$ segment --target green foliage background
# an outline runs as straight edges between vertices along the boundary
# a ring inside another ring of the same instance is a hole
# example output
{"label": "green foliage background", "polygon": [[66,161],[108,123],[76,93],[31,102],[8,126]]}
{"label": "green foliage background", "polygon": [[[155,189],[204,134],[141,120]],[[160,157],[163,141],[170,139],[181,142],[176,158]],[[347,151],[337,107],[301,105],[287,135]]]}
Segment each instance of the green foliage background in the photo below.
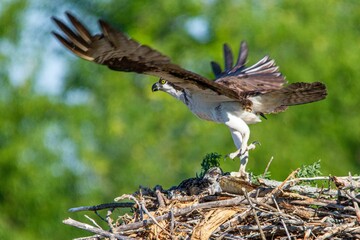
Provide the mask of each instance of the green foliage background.
{"label": "green foliage background", "polygon": [[[64,10],[70,10],[98,32],[97,19],[103,18],[142,43],[150,45],[171,57],[175,63],[211,78],[209,60],[222,61],[222,44],[227,41],[237,53],[240,40],[247,40],[250,49],[249,65],[267,54],[274,58],[289,82],[302,81],[321,81],[327,84],[329,96],[325,101],[291,108],[285,113],[270,116],[263,123],[251,126],[251,141],[258,140],[262,145],[252,152],[248,168],[256,174],[262,173],[269,159],[275,157],[270,169],[273,178],[282,179],[299,166],[321,160],[323,174],[342,175],[360,173],[360,112],[359,108],[360,76],[360,5],[358,1],[313,0],[242,1],[198,0],[188,1],[88,1],[2,0],[0,4],[0,233],[0,239],[66,239],[82,236],[83,233],[60,223],[65,217],[82,218],[82,214],[68,214],[67,208],[109,202],[118,195],[135,191],[139,185],[153,186],[159,184],[167,188],[200,171],[201,160],[207,153],[216,152],[224,155],[235,150],[230,134],[225,126],[199,120],[180,103],[163,93],[152,94],[151,85],[157,78],[125,73],[113,72],[102,66],[98,66],[75,57],[57,43],[49,33],[56,28],[49,18],[54,15],[64,19]],[[227,160],[220,163],[225,171],[238,170],[239,162]],[[206,30],[200,38],[190,34],[190,30]],[[193,26],[199,22],[208,27],[199,29]]]}

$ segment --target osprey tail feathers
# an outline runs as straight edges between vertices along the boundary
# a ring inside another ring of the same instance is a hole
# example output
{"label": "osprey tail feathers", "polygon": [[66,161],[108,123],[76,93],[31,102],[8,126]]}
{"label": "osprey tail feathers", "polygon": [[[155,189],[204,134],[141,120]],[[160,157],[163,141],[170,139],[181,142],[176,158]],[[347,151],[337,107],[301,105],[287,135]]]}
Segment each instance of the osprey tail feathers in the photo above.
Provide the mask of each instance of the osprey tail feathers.
{"label": "osprey tail feathers", "polygon": [[304,104],[319,101],[325,98],[327,94],[326,87],[323,83],[317,82],[312,83],[296,82],[298,83],[293,83],[281,89],[269,92],[251,99],[253,103],[253,109],[255,112],[268,113],[275,113],[284,111],[288,106]]}
{"label": "osprey tail feathers", "polygon": [[285,106],[289,106],[309,103],[317,101],[319,101],[325,98],[327,94],[326,87],[323,83],[317,82],[311,83],[297,82],[299,83],[294,83],[289,85],[285,87],[279,91],[281,94],[281,105]]}

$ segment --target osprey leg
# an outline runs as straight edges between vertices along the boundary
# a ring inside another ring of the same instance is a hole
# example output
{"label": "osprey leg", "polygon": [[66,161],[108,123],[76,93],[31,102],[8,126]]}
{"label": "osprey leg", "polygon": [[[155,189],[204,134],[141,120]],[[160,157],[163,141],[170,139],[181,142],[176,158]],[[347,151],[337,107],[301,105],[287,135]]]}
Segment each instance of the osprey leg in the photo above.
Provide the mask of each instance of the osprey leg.
{"label": "osprey leg", "polygon": [[233,159],[239,156],[244,154],[248,151],[248,147],[247,143],[249,139],[250,135],[250,130],[247,124],[241,119],[232,115],[228,115],[228,121],[224,123],[229,127],[234,143],[238,150],[233,153],[229,154],[229,157]]}
{"label": "osprey leg", "polygon": [[[238,131],[235,130],[230,128],[231,133],[234,143],[237,148],[238,149],[234,152],[229,154],[228,156],[232,159],[239,157],[240,159],[240,167],[239,172],[237,172],[231,173],[231,175],[244,178],[247,179],[248,175],[246,171],[246,166],[248,161],[248,157],[249,155],[247,149],[247,140],[245,143],[246,138],[243,137],[243,134]],[[245,149],[243,152],[243,150],[242,146],[245,145]]]}
{"label": "osprey leg", "polygon": [[234,143],[237,148],[238,149],[234,152],[229,154],[228,156],[232,159],[239,157],[240,159],[240,167],[239,172],[235,172],[231,173],[231,175],[241,177],[247,179],[248,179],[248,174],[246,171],[246,166],[248,162],[249,155],[248,151],[255,148],[256,143],[252,143],[248,146],[248,142],[250,135],[250,130],[247,124],[241,119],[235,117],[231,115],[228,115],[228,121],[224,123],[229,127]]}

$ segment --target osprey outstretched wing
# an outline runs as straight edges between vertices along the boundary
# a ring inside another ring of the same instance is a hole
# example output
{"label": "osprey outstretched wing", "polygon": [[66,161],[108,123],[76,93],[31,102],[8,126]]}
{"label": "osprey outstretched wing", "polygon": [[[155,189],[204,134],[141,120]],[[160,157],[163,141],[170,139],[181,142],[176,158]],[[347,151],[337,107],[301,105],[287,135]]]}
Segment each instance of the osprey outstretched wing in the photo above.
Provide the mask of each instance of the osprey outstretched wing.
{"label": "osprey outstretched wing", "polygon": [[182,101],[194,114],[203,119],[223,123],[228,126],[237,149],[234,153],[229,154],[230,158],[240,157],[241,164],[238,176],[247,177],[245,167],[248,160],[248,150],[254,148],[253,144],[248,145],[250,131],[247,125],[261,121],[259,116],[269,113],[284,111],[288,106],[307,103],[321,100],[326,97],[326,88],[324,84],[318,82],[312,83],[295,83],[284,86],[285,81],[274,61],[266,56],[250,67],[245,66],[248,53],[246,42],[241,42],[239,56],[234,66],[232,52],[228,45],[224,45],[225,68],[223,72],[219,64],[211,62],[212,68],[216,78],[214,82],[202,76],[182,68],[172,63],[168,57],[145,45],[140,44],[123,33],[114,29],[108,24],[100,19],[99,23],[103,33],[92,35],[83,24],[70,13],[66,12],[67,16],[73,27],[68,26],[60,20],[54,17],[52,18],[62,31],[62,35],[53,31],[56,38],[67,48],[75,54],[83,59],[107,66],[113,70],[146,74],[161,77],[152,87],[153,91],[163,91]]}
{"label": "osprey outstretched wing", "polygon": [[235,100],[241,98],[237,92],[222,86],[195,73],[186,70],[176,65],[171,63],[168,57],[153,49],[145,45],[140,44],[134,40],[126,36],[125,34],[114,29],[108,24],[100,19],[99,22],[102,32],[101,34],[92,35],[83,24],[72,15],[66,11],[66,13],[75,30],[68,27],[61,21],[56,18],[52,18],[65,35],[65,37],[55,32],[52,33],[60,40],[62,44],[75,54],[83,59],[107,66],[113,70],[129,72],[134,72],[157,76],[168,80],[175,84],[180,84],[194,90],[197,89],[210,90],[207,94],[214,95],[223,95]]}

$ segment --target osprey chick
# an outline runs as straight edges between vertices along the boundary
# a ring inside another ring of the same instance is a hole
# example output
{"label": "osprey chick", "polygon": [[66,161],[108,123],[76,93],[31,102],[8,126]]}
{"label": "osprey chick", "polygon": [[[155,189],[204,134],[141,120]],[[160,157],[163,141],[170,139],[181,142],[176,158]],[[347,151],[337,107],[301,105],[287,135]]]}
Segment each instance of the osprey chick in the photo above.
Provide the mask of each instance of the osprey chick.
{"label": "osprey chick", "polygon": [[161,77],[152,87],[152,91],[163,91],[180,100],[196,115],[202,119],[222,123],[229,127],[234,142],[237,150],[229,154],[230,158],[240,157],[241,162],[239,172],[233,175],[248,178],[245,168],[248,160],[248,150],[255,148],[254,144],[247,145],[250,135],[248,124],[256,123],[261,121],[260,116],[265,117],[265,114],[275,113],[283,111],[289,106],[308,103],[324,99],[327,94],[325,85],[319,82],[309,83],[299,82],[284,86],[285,81],[274,61],[266,56],[250,67],[245,67],[248,51],[246,43],[242,42],[236,64],[233,64],[233,58],[231,49],[225,43],[224,48],[225,67],[223,72],[219,64],[211,62],[212,68],[216,78],[214,81],[180,67],[172,63],[168,57],[149,47],[138,43],[121,32],[116,30],[100,19],[101,34],[92,35],[83,24],[70,13],[65,12],[73,27],[69,27],[54,16],[53,19],[63,33],[61,34],[53,32],[56,38],[67,48],[75,54],[83,59],[107,66],[112,70],[141,73]]}

